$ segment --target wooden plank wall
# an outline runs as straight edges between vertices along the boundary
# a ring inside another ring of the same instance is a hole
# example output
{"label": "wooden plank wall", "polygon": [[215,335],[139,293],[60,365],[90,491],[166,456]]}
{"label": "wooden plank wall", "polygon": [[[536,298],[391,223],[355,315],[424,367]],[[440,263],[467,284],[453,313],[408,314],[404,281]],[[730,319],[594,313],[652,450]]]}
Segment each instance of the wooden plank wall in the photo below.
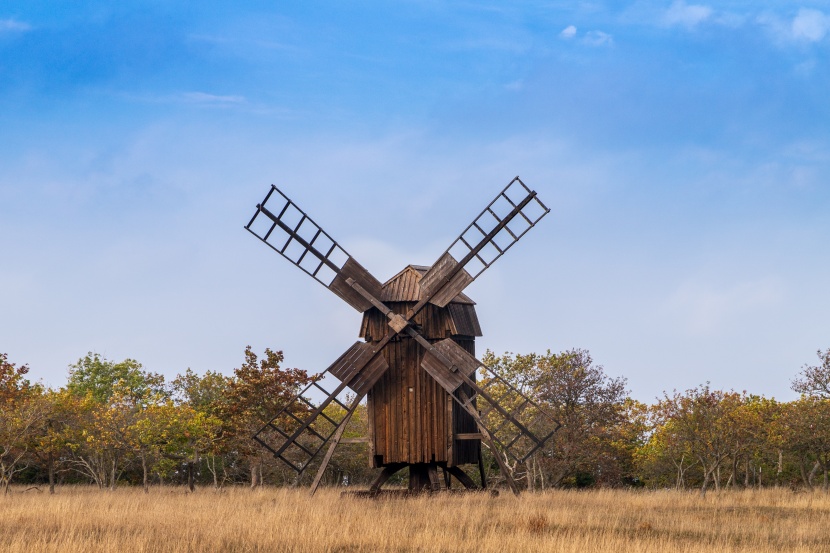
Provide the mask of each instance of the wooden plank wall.
{"label": "wooden plank wall", "polygon": [[[480,440],[460,440],[454,442],[452,461],[451,465],[458,465],[478,462],[480,447]],[[454,433],[477,433],[478,429],[474,419],[455,401],[453,401],[453,412],[452,416]],[[465,350],[475,357],[475,344],[474,339],[454,338]],[[462,384],[462,388],[468,397],[472,396],[472,390],[467,384]]]}
{"label": "wooden plank wall", "polygon": [[423,349],[411,337],[390,342],[384,350],[384,355],[390,367],[369,393],[371,406],[370,413],[374,438],[374,450],[373,467],[396,462],[410,463],[447,462],[446,438],[450,422],[445,401],[448,395],[420,366]]}
{"label": "wooden plank wall", "polygon": [[[369,411],[370,435],[373,439],[371,464],[376,467],[391,463],[411,463],[446,462],[452,464],[478,463],[479,441],[470,440],[451,442],[452,433],[471,433],[477,431],[474,420],[420,367],[424,349],[409,337],[397,337],[383,349],[389,368],[369,393],[367,406]],[[427,313],[423,319],[425,328],[439,329],[448,327],[449,310],[428,306]],[[474,338],[455,336],[455,340],[471,354],[475,355]],[[435,340],[440,337],[424,332],[429,339]],[[395,305],[405,313],[408,305]],[[383,333],[388,328],[384,322]],[[367,315],[364,321],[373,319]],[[446,337],[442,331],[440,338]]]}

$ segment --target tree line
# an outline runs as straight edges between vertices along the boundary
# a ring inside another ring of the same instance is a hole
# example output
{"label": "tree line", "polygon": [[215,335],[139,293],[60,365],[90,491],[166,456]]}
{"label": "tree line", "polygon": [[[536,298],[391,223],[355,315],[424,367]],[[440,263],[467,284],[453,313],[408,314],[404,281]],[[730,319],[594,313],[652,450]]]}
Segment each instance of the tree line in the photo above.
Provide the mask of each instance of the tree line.
{"label": "tree line", "polygon": [[[47,485],[51,494],[59,484],[91,484],[107,490],[122,484],[140,485],[148,492],[151,485],[222,486],[244,483],[251,486],[303,484],[316,470],[313,466],[300,477],[265,451],[250,437],[315,377],[302,370],[282,367],[283,352],[266,349],[261,357],[247,347],[241,364],[230,376],[210,371],[200,375],[189,369],[169,381],[132,359],[116,362],[92,352],[70,365],[65,386],[55,389],[30,380],[28,365],[14,363],[0,353],[0,485],[7,494],[12,483],[33,486]],[[818,352],[819,364],[803,366],[791,385],[801,398],[788,402],[742,392],[714,389],[707,383],[682,392],[665,393],[649,405],[631,398],[625,377],[610,377],[602,366],[594,363],[588,351],[576,349],[558,353],[497,355],[487,351],[482,360],[490,369],[542,406],[562,427],[522,465],[513,464],[514,476],[529,490],[563,487],[621,486],[707,490],[772,486],[830,490],[830,350]],[[339,447],[325,475],[329,484],[366,484],[374,478],[364,443],[348,443]],[[344,435],[365,436],[366,412],[363,405],[355,413]],[[490,481],[498,483],[500,475],[492,452],[484,448],[484,465]]]}

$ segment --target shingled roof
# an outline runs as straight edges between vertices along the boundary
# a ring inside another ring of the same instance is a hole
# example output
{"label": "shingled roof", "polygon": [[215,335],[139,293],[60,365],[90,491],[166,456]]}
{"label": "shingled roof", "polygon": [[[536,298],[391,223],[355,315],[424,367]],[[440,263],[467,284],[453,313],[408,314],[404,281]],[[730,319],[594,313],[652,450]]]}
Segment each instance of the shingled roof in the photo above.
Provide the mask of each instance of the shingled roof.
{"label": "shingled roof", "polygon": [[[401,271],[383,284],[380,300],[384,302],[419,302],[422,298],[419,282],[423,276],[430,268],[426,266],[414,265],[409,265]],[[458,304],[475,305],[475,302],[463,293],[460,293],[450,302]]]}

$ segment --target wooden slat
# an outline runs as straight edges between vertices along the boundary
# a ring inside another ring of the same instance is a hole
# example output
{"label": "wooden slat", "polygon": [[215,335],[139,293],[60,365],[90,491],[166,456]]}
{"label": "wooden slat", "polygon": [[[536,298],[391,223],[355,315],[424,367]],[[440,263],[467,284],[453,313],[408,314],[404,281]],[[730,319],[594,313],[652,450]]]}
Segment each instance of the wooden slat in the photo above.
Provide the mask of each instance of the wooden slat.
{"label": "wooden slat", "polygon": [[461,386],[463,379],[457,374],[452,372],[446,367],[442,361],[431,352],[426,352],[421,363],[421,367],[435,379],[447,392],[451,393]]}
{"label": "wooden slat", "polygon": [[367,404],[366,408],[367,416],[367,429],[369,448],[369,466],[374,468],[378,467],[375,462],[377,453],[376,442],[375,421],[372,415],[375,411],[374,393],[372,389],[367,395]]}
{"label": "wooden slat", "polygon": [[431,296],[429,302],[444,308],[475,279],[464,269],[458,267],[458,262],[447,252],[433,265],[420,281],[420,285],[422,292],[422,297]]}
{"label": "wooden slat", "polygon": [[367,435],[366,437],[362,437],[342,438],[340,441],[341,444],[370,443],[370,439]]}
{"label": "wooden slat", "polygon": [[454,334],[475,337],[482,336],[481,328],[474,307],[470,305],[451,303],[447,306],[454,328]]}
{"label": "wooden slat", "polygon": [[382,375],[388,370],[389,366],[384,357],[381,354],[373,356],[358,373],[349,382],[349,387],[357,393],[361,395],[366,394]]}
{"label": "wooden slat", "polygon": [[446,398],[447,404],[446,412],[447,424],[445,431],[445,437],[447,445],[446,445],[448,453],[448,465],[452,466],[455,462],[454,447],[454,440],[452,424],[453,420],[453,411],[455,402],[450,394],[447,394]]}
{"label": "wooden slat", "polygon": [[[421,366],[450,393],[458,389],[463,382],[462,377],[446,366],[442,360],[433,353],[428,351],[424,356]],[[478,361],[468,353],[452,339],[447,338],[434,344],[435,349],[446,357],[460,371],[467,375],[474,373],[479,366]]]}
{"label": "wooden slat", "polygon": [[373,354],[373,349],[370,344],[362,342],[356,342],[337,359],[327,370],[342,382],[349,383],[352,379],[370,360]]}
{"label": "wooden slat", "polygon": [[371,308],[372,304],[352,287],[347,283],[347,279],[351,278],[360,285],[368,292],[375,297],[379,298],[382,292],[382,287],[381,283],[356,261],[353,258],[349,257],[338,274],[328,287],[333,292],[339,296],[350,305],[357,310],[361,312],[365,312]]}

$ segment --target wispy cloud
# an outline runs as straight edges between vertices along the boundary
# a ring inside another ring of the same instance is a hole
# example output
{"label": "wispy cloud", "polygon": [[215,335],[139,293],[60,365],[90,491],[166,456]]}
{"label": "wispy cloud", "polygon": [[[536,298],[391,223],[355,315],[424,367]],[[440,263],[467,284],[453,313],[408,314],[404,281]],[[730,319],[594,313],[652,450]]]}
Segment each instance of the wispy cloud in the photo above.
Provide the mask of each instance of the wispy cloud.
{"label": "wispy cloud", "polygon": [[569,25],[560,32],[559,35],[560,38],[568,40],[574,38],[577,32],[577,28],[573,25]]}
{"label": "wispy cloud", "polygon": [[713,11],[711,7],[705,5],[691,4],[687,4],[682,0],[676,0],[664,13],[662,19],[663,24],[669,26],[682,26],[691,28],[711,18]]}
{"label": "wispy cloud", "polygon": [[510,82],[504,85],[504,88],[507,90],[516,92],[522,90],[524,87],[524,81],[520,79],[515,81]]}
{"label": "wispy cloud", "polygon": [[31,30],[32,26],[27,23],[15,20],[15,19],[10,18],[8,19],[0,19],[0,33],[5,32],[23,32]]}
{"label": "wispy cloud", "polygon": [[756,22],[767,29],[774,39],[781,43],[797,42],[808,43],[814,43],[822,41],[830,32],[830,16],[818,10],[805,8],[801,8],[791,21],[772,13],[764,13],[757,17]]}
{"label": "wispy cloud", "polygon": [[822,40],[830,30],[830,17],[817,10],[801,8],[791,23],[791,31],[794,38],[798,40],[806,40],[810,42],[816,42]]}
{"label": "wispy cloud", "polygon": [[582,40],[582,42],[590,46],[600,47],[601,46],[609,46],[613,45],[613,38],[610,34],[597,30],[593,30],[588,32]]}
{"label": "wispy cloud", "polygon": [[225,105],[230,104],[240,104],[246,102],[245,97],[237,95],[218,95],[201,92],[186,92],[181,95],[182,100],[189,103]]}

